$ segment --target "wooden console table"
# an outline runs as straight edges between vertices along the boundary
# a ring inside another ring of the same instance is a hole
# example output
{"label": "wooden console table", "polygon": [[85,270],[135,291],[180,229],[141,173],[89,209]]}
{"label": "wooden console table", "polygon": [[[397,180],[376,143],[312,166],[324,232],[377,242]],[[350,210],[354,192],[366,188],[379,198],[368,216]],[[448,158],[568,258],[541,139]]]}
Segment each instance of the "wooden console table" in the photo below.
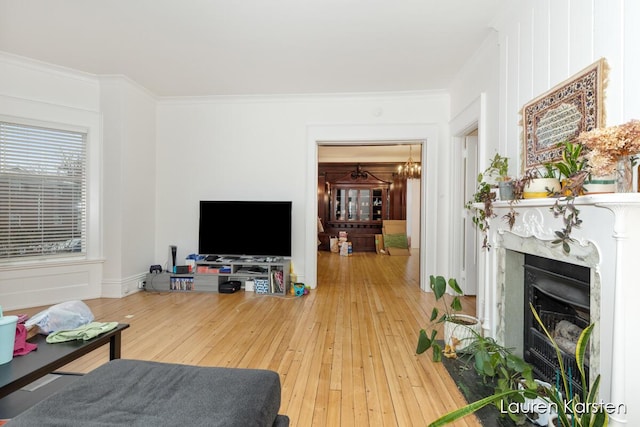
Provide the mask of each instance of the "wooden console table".
{"label": "wooden console table", "polygon": [[[32,383],[40,378],[104,345],[109,344],[109,360],[120,358],[121,350],[121,332],[130,326],[126,324],[119,324],[116,328],[87,341],[78,340],[53,344],[46,343],[46,337],[42,335],[36,335],[28,341],[38,345],[37,349],[23,356],[14,357],[10,362],[0,365],[0,417],[10,417],[16,414],[5,414],[5,401],[15,396],[9,396],[24,386]],[[7,405],[10,407],[15,405]]]}

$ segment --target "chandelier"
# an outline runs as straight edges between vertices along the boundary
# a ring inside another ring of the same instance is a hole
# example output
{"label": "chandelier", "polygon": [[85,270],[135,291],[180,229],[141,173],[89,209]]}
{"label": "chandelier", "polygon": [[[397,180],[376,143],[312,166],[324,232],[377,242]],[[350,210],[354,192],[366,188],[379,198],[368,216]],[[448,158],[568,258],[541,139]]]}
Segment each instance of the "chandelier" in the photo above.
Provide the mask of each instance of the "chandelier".
{"label": "chandelier", "polygon": [[411,153],[412,148],[410,145],[410,152],[408,160],[405,164],[398,167],[398,172],[400,176],[406,179],[419,179],[421,174],[421,168],[420,163],[415,163],[412,158]]}

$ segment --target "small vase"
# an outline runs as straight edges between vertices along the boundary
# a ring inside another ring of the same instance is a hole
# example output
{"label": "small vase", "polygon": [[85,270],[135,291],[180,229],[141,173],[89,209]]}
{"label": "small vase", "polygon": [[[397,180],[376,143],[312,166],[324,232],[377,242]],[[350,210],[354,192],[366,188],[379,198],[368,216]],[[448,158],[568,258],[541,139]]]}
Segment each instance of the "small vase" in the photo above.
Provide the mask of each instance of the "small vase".
{"label": "small vase", "polygon": [[448,320],[444,322],[444,341],[457,352],[468,348],[482,332],[482,327],[478,318],[463,314],[459,314],[455,313]]}
{"label": "small vase", "polygon": [[500,200],[513,200],[514,198],[514,182],[512,181],[502,181],[498,183]]}
{"label": "small vase", "polygon": [[616,170],[617,174],[616,187],[616,192],[624,193],[629,192],[633,192],[633,183],[632,179],[633,177],[632,160],[631,156],[620,156],[617,161],[617,166]]}
{"label": "small vase", "polygon": [[616,192],[617,186],[617,178],[616,174],[612,174],[607,175],[603,176],[593,176],[589,179],[584,182],[584,189],[586,194],[593,194],[612,193]]}
{"label": "small vase", "polygon": [[523,192],[523,199],[536,198],[545,198],[560,192],[561,190],[561,186],[560,181],[556,178],[534,178],[525,185]]}

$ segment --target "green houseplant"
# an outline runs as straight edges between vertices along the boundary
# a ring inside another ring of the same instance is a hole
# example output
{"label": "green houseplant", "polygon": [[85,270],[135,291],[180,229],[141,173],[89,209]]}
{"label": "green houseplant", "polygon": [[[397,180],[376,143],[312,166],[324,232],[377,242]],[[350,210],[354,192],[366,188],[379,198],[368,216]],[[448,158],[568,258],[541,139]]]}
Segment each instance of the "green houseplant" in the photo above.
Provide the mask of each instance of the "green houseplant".
{"label": "green houseplant", "polygon": [[493,177],[497,183],[501,200],[511,200],[514,198],[513,189],[513,182],[511,176],[509,176],[509,158],[502,156],[497,152],[492,159],[489,166],[485,171],[485,176]]}
{"label": "green houseplant", "polygon": [[560,176],[559,178],[565,181],[570,179],[582,171],[586,170],[587,162],[586,157],[584,157],[583,152],[584,146],[579,143],[573,143],[569,141],[566,141],[559,144],[562,149],[561,154],[561,160],[551,163],[559,172]]}
{"label": "green houseplant", "polygon": [[[474,225],[483,235],[482,248],[489,250],[490,246],[488,240],[488,233],[490,222],[490,220],[496,216],[493,210],[493,203],[496,199],[496,194],[491,185],[484,180],[483,174],[479,174],[477,178],[477,187],[472,199],[465,204],[465,208],[472,212],[472,221]],[[482,208],[477,208],[473,205],[476,203],[481,204]]]}
{"label": "green houseplant", "polygon": [[[528,389],[538,387],[534,380],[532,367],[509,349],[498,343],[493,338],[477,335],[472,343],[465,349],[466,357],[473,365],[476,372],[485,382],[493,385],[495,394],[500,394],[524,387]],[[521,394],[517,393],[513,394],[509,393],[494,403],[497,407],[506,411],[509,417],[518,425],[524,423],[525,415],[520,411],[512,411],[511,408],[520,406],[524,401]]]}
{"label": "green houseplant", "polygon": [[[500,185],[504,188],[500,195],[501,200],[510,200],[514,198],[513,182],[508,174],[508,158],[496,153],[492,159],[489,165],[482,173],[478,174],[476,190],[471,200],[467,201],[465,208],[473,212],[472,219],[473,224],[483,235],[482,248],[489,250],[490,246],[488,240],[489,221],[495,217],[493,209],[493,202],[496,200],[497,196],[493,182],[497,182],[500,191]],[[474,204],[482,204],[482,208],[476,208]]]}
{"label": "green houseplant", "polygon": [[[430,287],[433,292],[436,302],[442,304],[442,312],[434,305],[430,317],[430,332],[425,329],[420,329],[416,353],[421,354],[432,348],[432,359],[437,362],[441,360],[443,349],[437,339],[439,327],[442,323],[444,330],[444,339],[445,347],[444,351],[446,355],[455,354],[457,350],[464,349],[479,331],[479,319],[460,313],[462,309],[460,298],[463,293],[455,278],[446,279],[442,276],[436,276],[430,275]],[[452,295],[446,294],[448,289]]]}
{"label": "green houseplant", "polygon": [[[571,379],[568,375],[562,362],[561,350],[552,335],[543,323],[533,306],[530,306],[536,320],[554,347],[559,364],[559,373],[558,377],[561,381],[559,390],[554,388],[548,396],[557,409],[559,425],[563,427],[606,427],[608,423],[608,413],[599,405],[598,392],[600,381],[599,374],[589,387],[584,368],[585,356],[589,340],[595,324],[591,324],[584,329],[577,342],[576,349],[576,363],[578,367],[583,391],[582,395],[574,395],[570,383]],[[563,399],[563,395],[568,397],[568,402]],[[581,408],[590,408],[585,411]]]}
{"label": "green houseplant", "polygon": [[541,168],[528,171],[531,177],[531,178],[526,184],[523,190],[523,199],[538,198],[544,198],[552,196],[559,193],[561,189],[560,178],[560,173],[554,163],[544,163]]}
{"label": "green houseplant", "polygon": [[451,412],[430,423],[428,427],[438,427],[446,425],[458,419],[469,415],[483,407],[490,404],[495,404],[506,398],[524,402],[524,397],[533,398],[542,396],[550,400],[557,411],[557,419],[561,427],[607,427],[609,416],[603,407],[599,405],[598,392],[600,381],[599,374],[590,386],[587,380],[584,366],[586,350],[594,325],[592,324],[583,330],[578,339],[576,347],[576,363],[580,372],[581,383],[583,391],[582,395],[574,395],[571,386],[571,379],[564,367],[560,348],[551,334],[544,325],[534,307],[529,304],[535,319],[551,343],[555,350],[559,366],[558,375],[558,386],[547,387],[538,385],[530,386],[525,383],[523,387],[508,389],[497,389],[495,393]]}
{"label": "green houseplant", "polygon": [[561,244],[562,248],[565,253],[570,253],[570,243],[575,240],[570,236],[574,227],[579,227],[582,222],[579,216],[580,211],[574,206],[575,198],[584,193],[584,183],[589,174],[587,167],[587,162],[582,153],[583,147],[580,143],[567,142],[562,143],[562,160],[555,162],[554,165],[563,177],[561,193],[551,209],[555,217],[561,217],[563,221],[564,227],[560,230],[555,232],[556,236],[552,243],[557,244]]}

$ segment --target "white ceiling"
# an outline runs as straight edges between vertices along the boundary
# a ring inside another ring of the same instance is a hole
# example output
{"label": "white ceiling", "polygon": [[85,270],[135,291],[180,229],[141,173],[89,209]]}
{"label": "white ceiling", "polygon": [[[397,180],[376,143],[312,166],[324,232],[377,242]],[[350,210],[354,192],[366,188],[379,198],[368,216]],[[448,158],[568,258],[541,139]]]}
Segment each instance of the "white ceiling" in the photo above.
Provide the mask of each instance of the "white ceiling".
{"label": "white ceiling", "polygon": [[420,163],[421,155],[421,146],[419,142],[415,141],[400,141],[396,142],[389,142],[381,145],[377,143],[368,143],[364,142],[358,145],[320,145],[318,148],[318,161],[330,163],[335,162],[339,163],[344,162],[372,163],[381,162],[396,162],[400,164],[406,163],[411,155],[413,162]]}
{"label": "white ceiling", "polygon": [[159,96],[192,96],[266,94],[307,94],[430,90],[446,89],[450,80],[489,33],[492,19],[509,0],[0,0],[0,50],[89,73],[126,75]]}

